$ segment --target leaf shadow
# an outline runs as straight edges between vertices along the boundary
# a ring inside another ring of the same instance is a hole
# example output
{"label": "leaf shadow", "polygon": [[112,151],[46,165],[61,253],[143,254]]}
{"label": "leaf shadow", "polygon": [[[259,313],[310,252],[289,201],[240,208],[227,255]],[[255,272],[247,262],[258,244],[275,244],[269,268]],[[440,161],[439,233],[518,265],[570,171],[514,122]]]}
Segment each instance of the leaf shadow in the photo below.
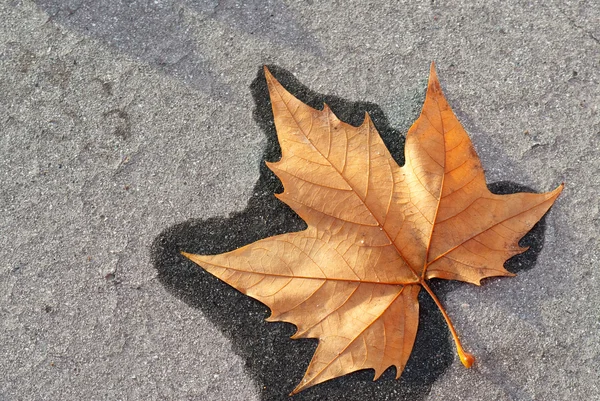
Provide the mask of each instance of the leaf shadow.
{"label": "leaf shadow", "polygon": [[[260,175],[245,209],[226,218],[194,219],[166,228],[154,241],[151,248],[153,262],[160,281],[168,291],[193,307],[197,308],[230,339],[236,353],[245,360],[246,368],[260,386],[261,400],[287,400],[291,391],[301,379],[317,344],[316,340],[292,340],[288,338],[296,331],[293,325],[285,323],[270,323],[263,321],[269,314],[268,307],[244,295],[208,273],[180,255],[179,250],[201,254],[212,254],[226,252],[268,236],[305,229],[305,223],[288,207],[272,195],[282,191],[282,185],[273,173],[261,162]],[[423,290],[419,296],[420,308],[420,319],[417,337],[411,356],[401,378],[396,381],[394,368],[388,369],[378,381],[372,382],[373,370],[361,371],[317,385],[294,396],[294,400],[423,400],[434,382],[454,361],[454,348],[442,316],[431,299]],[[340,119],[354,125],[360,125],[367,111],[398,164],[403,165],[404,135],[391,127],[382,111],[375,103],[353,102],[338,97],[319,94],[312,91],[295,79],[292,74],[276,66],[269,66],[270,71],[288,90],[305,103],[320,109],[326,102]],[[250,87],[255,101],[254,118],[267,138],[263,160],[270,161],[280,160],[281,154],[275,131],[268,92],[262,67]],[[521,242],[531,249],[507,262],[507,268],[513,272],[532,268],[542,247],[545,224],[543,219]],[[531,189],[509,182],[489,185],[494,193],[512,193]],[[453,287],[453,283],[437,280],[431,284],[441,300]]]}

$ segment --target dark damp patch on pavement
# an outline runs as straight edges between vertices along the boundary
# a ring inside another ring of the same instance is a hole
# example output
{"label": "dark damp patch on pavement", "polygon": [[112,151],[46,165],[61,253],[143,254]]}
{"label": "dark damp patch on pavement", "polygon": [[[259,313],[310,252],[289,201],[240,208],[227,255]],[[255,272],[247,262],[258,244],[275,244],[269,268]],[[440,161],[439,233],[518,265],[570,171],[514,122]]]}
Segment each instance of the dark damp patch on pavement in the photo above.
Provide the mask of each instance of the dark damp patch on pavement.
{"label": "dark damp patch on pavement", "polygon": [[[160,281],[170,292],[191,306],[202,310],[203,314],[230,339],[236,353],[245,360],[246,368],[260,388],[262,400],[289,400],[288,395],[301,379],[318,342],[312,339],[290,340],[296,328],[288,323],[270,323],[263,321],[269,314],[268,308],[259,302],[242,294],[180,255],[179,251],[201,254],[213,254],[225,252],[272,235],[302,230],[307,226],[292,210],[272,195],[282,191],[282,185],[273,173],[261,161],[260,176],[245,209],[226,218],[193,219],[167,228],[152,242],[152,258]],[[294,396],[293,400],[421,400],[426,397],[436,379],[453,363],[458,363],[448,329],[440,312],[425,291],[421,291],[419,328],[412,354],[400,379],[395,381],[395,368],[388,369],[379,380],[373,382],[373,370],[360,371],[317,385]],[[320,109],[325,101],[341,120],[357,126],[363,121],[365,111],[369,113],[390,152],[399,164],[403,164],[404,135],[390,127],[387,119],[379,107],[372,103],[350,101],[337,97],[315,93],[299,82],[287,71],[276,66],[269,66],[270,71],[292,94],[313,107]],[[263,161],[278,161],[281,155],[274,126],[268,91],[261,67],[250,88],[255,101],[254,118],[267,138]],[[522,245],[530,247],[528,251],[509,260],[505,266],[514,273],[533,267],[543,245],[545,225],[543,218],[522,241]],[[490,185],[492,192],[502,194],[524,191],[530,192],[529,188],[509,182],[501,182]],[[433,279],[431,285],[443,303],[446,294],[458,285],[469,285]]]}

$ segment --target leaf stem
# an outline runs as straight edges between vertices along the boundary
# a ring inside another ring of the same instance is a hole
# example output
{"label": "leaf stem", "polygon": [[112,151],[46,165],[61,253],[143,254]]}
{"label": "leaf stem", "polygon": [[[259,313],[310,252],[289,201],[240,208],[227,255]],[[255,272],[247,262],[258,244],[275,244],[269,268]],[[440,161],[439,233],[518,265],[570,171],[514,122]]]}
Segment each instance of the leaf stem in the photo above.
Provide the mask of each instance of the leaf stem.
{"label": "leaf stem", "polygon": [[435,294],[428,285],[424,279],[421,279],[421,284],[435,302],[444,317],[453,337],[455,344],[456,344],[457,352],[463,365],[467,368],[470,368],[475,361],[475,359],[473,355],[465,351],[463,348],[457,333],[449,317],[441,303]]}

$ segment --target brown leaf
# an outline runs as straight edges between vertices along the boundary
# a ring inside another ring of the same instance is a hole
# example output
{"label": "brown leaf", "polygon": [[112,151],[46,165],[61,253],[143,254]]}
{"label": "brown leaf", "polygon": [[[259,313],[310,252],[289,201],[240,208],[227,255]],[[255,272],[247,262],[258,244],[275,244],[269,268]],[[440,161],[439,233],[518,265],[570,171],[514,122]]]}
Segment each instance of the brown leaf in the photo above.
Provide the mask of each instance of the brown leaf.
{"label": "brown leaf", "polygon": [[445,100],[432,63],[426,98],[421,115],[407,133],[405,149],[406,163],[400,168],[389,153],[367,114],[360,128],[339,121],[326,104],[322,112],[307,106],[284,89],[265,68],[282,156],[281,161],[267,164],[283,182],[285,192],[275,195],[291,207],[309,226],[306,230],[267,238],[227,253],[212,256],[183,254],[235,288],[269,306],[273,314],[267,320],[292,322],[298,329],[293,338],[319,338],[319,344],[304,377],[292,394],[319,383],[361,369],[375,369],[375,380],[390,366],[396,366],[397,378],[402,373],[412,349],[418,326],[418,294],[422,287],[432,296],[447,321],[463,363],[468,367],[475,361],[462,347],[451,321],[425,280],[432,278],[460,280],[479,285],[482,278],[497,276],[513,276],[502,266],[507,259],[526,250],[517,243],[549,209],[564,186],[543,194],[520,193],[509,195],[495,195],[488,190],[480,161],[468,136]]}

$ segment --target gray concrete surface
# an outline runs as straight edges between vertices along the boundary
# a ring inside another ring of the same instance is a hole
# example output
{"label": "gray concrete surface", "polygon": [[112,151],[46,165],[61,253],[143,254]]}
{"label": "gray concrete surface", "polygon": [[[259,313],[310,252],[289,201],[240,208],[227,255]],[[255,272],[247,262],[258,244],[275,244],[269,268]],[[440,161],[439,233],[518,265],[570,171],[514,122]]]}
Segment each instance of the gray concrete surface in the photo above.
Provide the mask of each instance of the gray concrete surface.
{"label": "gray concrete surface", "polygon": [[290,326],[262,322],[266,309],[195,271],[175,254],[178,247],[198,244],[196,250],[227,248],[270,232],[294,229],[300,223],[269,195],[278,185],[264,170],[264,159],[277,155],[267,115],[254,109],[267,103],[257,72],[263,64],[272,65],[293,87],[317,103],[330,98],[335,112],[352,117],[353,107],[363,106],[381,114],[376,121],[393,146],[420,111],[430,60],[435,60],[448,100],[472,137],[491,182],[507,181],[544,192],[564,181],[567,187],[536,233],[536,251],[515,266],[516,278],[487,280],[481,288],[463,284],[439,285],[442,297],[468,349],[479,358],[475,369],[465,370],[455,357],[445,326],[433,308],[422,313],[421,335],[405,376],[396,382],[391,371],[372,384],[370,372],[351,375],[302,393],[294,399],[547,400],[600,399],[600,284],[598,275],[600,246],[600,3],[593,1],[358,2],[286,1],[251,2],[172,0],[139,1],[45,0],[1,0],[0,9],[0,329],[0,400],[259,400],[286,399],[310,357],[313,342],[288,340]]}

